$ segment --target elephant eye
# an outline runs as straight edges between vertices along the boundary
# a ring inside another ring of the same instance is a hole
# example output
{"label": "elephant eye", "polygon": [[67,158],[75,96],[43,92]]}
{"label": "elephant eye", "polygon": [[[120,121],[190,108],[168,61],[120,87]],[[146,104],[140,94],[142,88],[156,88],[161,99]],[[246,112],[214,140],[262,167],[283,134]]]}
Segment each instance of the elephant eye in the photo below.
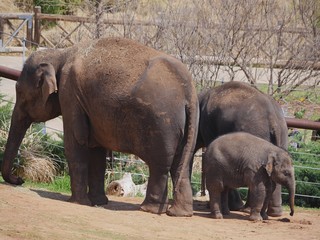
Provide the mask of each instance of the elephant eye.
{"label": "elephant eye", "polygon": [[283,173],[285,176],[289,176],[290,174],[291,173],[287,170],[286,169]]}

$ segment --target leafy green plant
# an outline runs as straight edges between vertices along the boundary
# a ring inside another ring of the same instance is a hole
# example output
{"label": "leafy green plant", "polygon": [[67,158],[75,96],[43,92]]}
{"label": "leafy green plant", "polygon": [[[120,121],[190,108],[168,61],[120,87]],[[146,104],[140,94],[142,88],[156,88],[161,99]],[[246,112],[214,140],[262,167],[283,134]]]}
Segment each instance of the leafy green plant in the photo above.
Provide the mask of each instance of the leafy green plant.
{"label": "leafy green plant", "polygon": [[295,118],[302,119],[304,117],[306,110],[307,109],[301,109],[297,111],[294,113]]}
{"label": "leafy green plant", "polygon": [[[320,207],[320,164],[319,160],[320,152],[320,142],[316,142],[310,141],[310,142],[302,144],[300,148],[296,148],[290,147],[290,151],[292,155],[294,161],[296,182],[296,194],[298,194],[296,197],[296,205],[304,207]],[[314,196],[316,197],[303,197],[299,195]],[[287,196],[283,197],[284,202],[287,202]],[[286,188],[282,191],[286,192]]]}
{"label": "leafy green plant", "polygon": [[79,6],[82,2],[82,0],[33,0],[34,7],[35,6],[41,6],[41,9],[42,13],[55,14],[70,14],[71,11],[72,13],[72,7],[74,7]]}

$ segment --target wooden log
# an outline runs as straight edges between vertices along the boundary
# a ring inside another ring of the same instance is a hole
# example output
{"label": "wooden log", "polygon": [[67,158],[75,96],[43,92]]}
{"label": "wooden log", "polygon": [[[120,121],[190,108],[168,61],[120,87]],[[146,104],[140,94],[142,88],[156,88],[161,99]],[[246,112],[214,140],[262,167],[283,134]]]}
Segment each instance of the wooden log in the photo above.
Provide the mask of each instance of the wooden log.
{"label": "wooden log", "polygon": [[39,16],[41,13],[41,7],[39,6],[35,6],[34,9],[34,36],[33,38],[34,46],[37,47],[40,45],[41,27],[41,21],[39,17]]}

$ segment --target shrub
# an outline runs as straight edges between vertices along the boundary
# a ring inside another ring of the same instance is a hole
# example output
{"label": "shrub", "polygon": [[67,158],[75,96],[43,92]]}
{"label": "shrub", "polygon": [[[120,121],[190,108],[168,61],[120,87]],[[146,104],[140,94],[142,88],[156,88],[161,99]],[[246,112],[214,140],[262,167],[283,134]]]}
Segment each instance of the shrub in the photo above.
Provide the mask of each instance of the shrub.
{"label": "shrub", "polygon": [[20,159],[20,163],[16,166],[14,171],[16,175],[21,177],[22,179],[26,179],[35,182],[39,183],[40,182],[49,183],[53,182],[54,178],[57,174],[57,166],[53,161],[48,158],[41,157],[36,157],[30,152],[24,150],[21,153]]}
{"label": "shrub", "polygon": [[[296,196],[296,205],[304,207],[320,207],[320,170],[319,166],[320,164],[319,160],[320,150],[320,142],[312,142],[307,143],[303,143],[300,148],[290,147],[290,151],[292,155],[294,163],[295,168],[296,186],[296,194],[299,196]],[[283,197],[284,202],[288,202],[288,196]],[[316,197],[310,197],[300,196],[299,195],[314,196]],[[283,189],[284,192],[287,192],[286,189]]]}

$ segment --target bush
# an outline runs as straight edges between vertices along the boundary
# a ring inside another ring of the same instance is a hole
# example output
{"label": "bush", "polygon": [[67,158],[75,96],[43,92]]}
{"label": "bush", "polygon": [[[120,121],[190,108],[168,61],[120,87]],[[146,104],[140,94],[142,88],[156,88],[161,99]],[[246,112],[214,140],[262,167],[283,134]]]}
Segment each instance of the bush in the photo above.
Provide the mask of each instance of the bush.
{"label": "bush", "polygon": [[[320,150],[320,142],[310,142],[308,143],[303,143],[300,148],[290,147],[290,151],[292,155],[294,163],[295,168],[296,186],[296,193],[298,196],[296,196],[296,205],[304,207],[320,207],[320,164],[319,160]],[[284,202],[288,202],[288,196],[283,197]],[[311,197],[299,196],[299,195],[315,196],[315,198]],[[286,189],[283,189],[284,192],[287,192]]]}
{"label": "bush", "polygon": [[41,157],[41,158],[33,156],[33,154],[27,151],[23,151],[21,154],[20,159],[21,162],[15,168],[15,174],[23,179],[26,179],[35,182],[42,182],[49,183],[53,182],[54,178],[57,174],[57,165],[53,161],[48,158]]}

